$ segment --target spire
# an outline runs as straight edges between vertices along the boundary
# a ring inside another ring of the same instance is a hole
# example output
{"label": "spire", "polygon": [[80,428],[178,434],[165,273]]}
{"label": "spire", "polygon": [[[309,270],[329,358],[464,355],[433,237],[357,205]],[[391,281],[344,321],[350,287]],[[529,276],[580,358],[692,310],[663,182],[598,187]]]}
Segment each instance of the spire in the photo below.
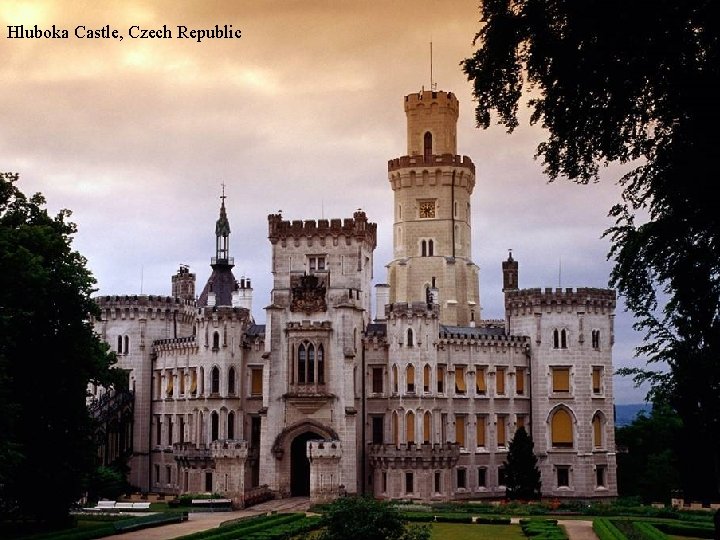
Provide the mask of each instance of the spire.
{"label": "spire", "polygon": [[225,185],[222,184],[221,204],[219,217],[216,223],[215,233],[216,235],[216,257],[213,258],[212,265],[227,265],[232,266],[234,261],[229,256],[229,237],[231,230],[224,203],[226,198],[225,191]]}

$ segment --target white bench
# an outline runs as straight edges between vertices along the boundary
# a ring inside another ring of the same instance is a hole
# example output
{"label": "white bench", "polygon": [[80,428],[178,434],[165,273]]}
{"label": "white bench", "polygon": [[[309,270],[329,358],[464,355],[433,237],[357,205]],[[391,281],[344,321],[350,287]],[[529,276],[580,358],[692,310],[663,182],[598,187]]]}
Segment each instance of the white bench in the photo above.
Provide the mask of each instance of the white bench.
{"label": "white bench", "polygon": [[135,509],[150,509],[150,502],[136,502],[132,503],[132,508]]}
{"label": "white bench", "polygon": [[132,510],[133,508],[134,503],[130,502],[117,502],[114,507],[114,509],[123,510]]}
{"label": "white bench", "polygon": [[100,500],[102,501],[98,501],[97,505],[95,507],[96,510],[110,510],[114,509],[116,504],[117,504],[116,501]]}

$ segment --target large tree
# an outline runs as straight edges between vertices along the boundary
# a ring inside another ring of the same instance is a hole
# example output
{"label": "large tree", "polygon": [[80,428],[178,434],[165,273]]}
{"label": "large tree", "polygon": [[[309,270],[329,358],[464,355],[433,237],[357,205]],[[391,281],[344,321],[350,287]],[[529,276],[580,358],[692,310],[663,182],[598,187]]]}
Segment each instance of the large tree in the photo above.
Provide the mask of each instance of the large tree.
{"label": "large tree", "polygon": [[16,187],[17,175],[1,174],[0,179],[0,337],[0,429],[0,512],[4,516],[34,517],[42,520],[57,521],[67,516],[70,507],[80,496],[83,479],[95,466],[95,452],[91,422],[86,405],[87,386],[90,381],[108,383],[114,378],[110,368],[114,357],[94,333],[91,318],[98,308],[90,298],[95,281],[86,266],[86,260],[70,246],[76,229],[67,219],[71,213],[65,209],[52,218],[44,207],[45,201],[40,193],[28,198]]}
{"label": "large tree", "polygon": [[636,327],[646,334],[638,353],[649,359],[648,369],[624,371],[652,384],[650,398],[663,397],[681,416],[686,440],[703,442],[686,446],[680,461],[688,467],[681,479],[687,496],[701,499],[717,498],[720,491],[720,212],[716,195],[720,81],[720,2],[709,0],[483,0],[481,7],[481,27],[475,39],[477,51],[461,65],[474,86],[477,125],[486,129],[492,123],[491,112],[511,132],[518,124],[518,108],[527,95],[531,123],[545,127],[548,137],[536,150],[551,181],[561,176],[582,183],[598,180],[599,167],[614,162],[624,164],[630,170],[618,180],[623,189],[621,199],[609,212],[617,221],[606,233],[612,241],[610,255],[616,263],[610,278],[636,316]]}
{"label": "large tree", "polygon": [[506,479],[506,495],[509,500],[538,500],[541,495],[541,474],[537,465],[538,459],[534,452],[534,444],[524,427],[520,427],[516,432],[509,446],[507,457],[504,463]]}

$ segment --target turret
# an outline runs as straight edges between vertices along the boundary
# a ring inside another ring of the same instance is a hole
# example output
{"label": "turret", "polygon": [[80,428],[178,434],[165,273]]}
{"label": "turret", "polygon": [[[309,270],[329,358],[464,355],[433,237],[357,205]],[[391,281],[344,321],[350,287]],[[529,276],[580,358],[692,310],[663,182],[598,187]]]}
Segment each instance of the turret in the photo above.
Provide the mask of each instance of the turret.
{"label": "turret", "polygon": [[187,265],[180,265],[180,266],[176,274],[172,276],[172,296],[187,301],[193,301],[195,298],[195,283],[196,277],[195,273],[191,273]]}
{"label": "turret", "polygon": [[502,263],[503,281],[503,292],[518,290],[519,286],[519,269],[518,262],[513,259],[512,254],[512,250],[509,251],[508,259]]}

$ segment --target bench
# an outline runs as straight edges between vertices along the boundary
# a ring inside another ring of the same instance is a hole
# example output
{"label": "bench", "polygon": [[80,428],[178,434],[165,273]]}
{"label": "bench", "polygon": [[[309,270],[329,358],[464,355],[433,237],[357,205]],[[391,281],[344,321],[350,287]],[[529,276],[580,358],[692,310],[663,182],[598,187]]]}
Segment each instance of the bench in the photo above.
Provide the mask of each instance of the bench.
{"label": "bench", "polygon": [[133,508],[133,504],[135,503],[129,502],[117,502],[114,507],[114,509],[121,510],[132,510]]}
{"label": "bench", "polygon": [[96,510],[111,510],[115,509],[116,501],[100,500],[94,508]]}
{"label": "bench", "polygon": [[210,511],[217,510],[228,510],[232,509],[232,499],[217,499],[192,499],[191,502],[192,506],[194,507],[206,509]]}
{"label": "bench", "polygon": [[150,509],[150,504],[152,503],[146,502],[133,502],[132,504],[132,508],[134,509],[138,509],[145,510]]}

